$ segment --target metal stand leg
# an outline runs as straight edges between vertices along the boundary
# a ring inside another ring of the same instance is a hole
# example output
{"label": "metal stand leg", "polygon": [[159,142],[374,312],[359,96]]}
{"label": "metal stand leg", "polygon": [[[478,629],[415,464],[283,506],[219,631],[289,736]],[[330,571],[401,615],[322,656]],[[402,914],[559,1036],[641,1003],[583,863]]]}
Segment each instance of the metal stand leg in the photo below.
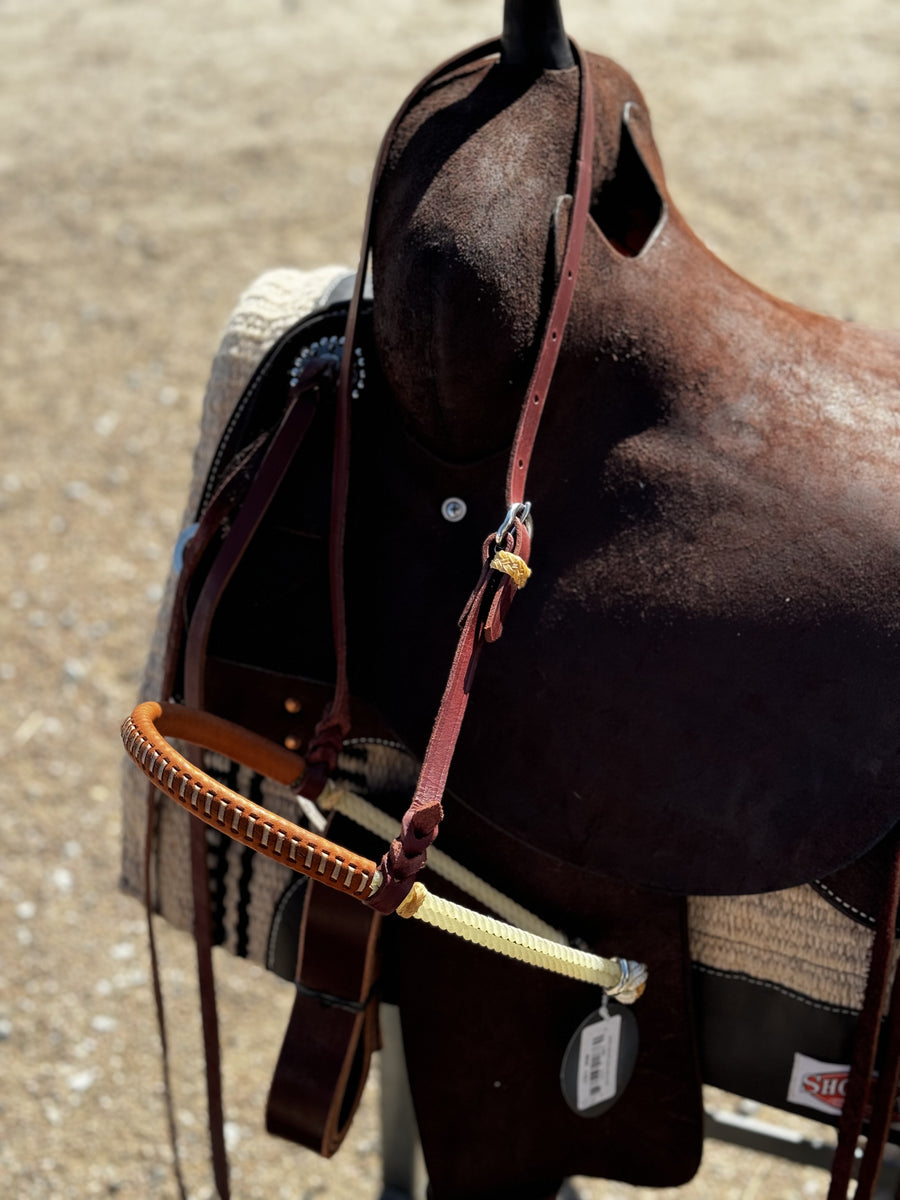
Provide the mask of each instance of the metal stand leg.
{"label": "metal stand leg", "polygon": [[[834,1150],[833,1142],[805,1137],[792,1130],[756,1119],[755,1112],[760,1106],[754,1101],[743,1101],[739,1112],[711,1111],[706,1112],[705,1136],[801,1164],[815,1166],[830,1172]],[[900,1147],[888,1143],[872,1200],[895,1200],[900,1188]],[[857,1151],[857,1168],[861,1157],[861,1151]]]}
{"label": "metal stand leg", "polygon": [[873,1194],[873,1200],[894,1200],[900,1192],[900,1147],[889,1143],[886,1147],[882,1164]]}
{"label": "metal stand leg", "polygon": [[382,1039],[381,1060],[381,1119],[382,1125],[383,1189],[380,1200],[426,1200],[427,1181],[408,1080],[402,1041],[399,1010],[395,1005],[380,1004],[380,1022]]}
{"label": "metal stand leg", "polygon": [[809,1138],[782,1126],[759,1120],[755,1114],[760,1106],[754,1102],[743,1101],[737,1112],[722,1110],[707,1110],[705,1117],[705,1137],[754,1150],[789,1161],[830,1171],[835,1146],[824,1137],[820,1139]]}
{"label": "metal stand leg", "polygon": [[[383,1177],[383,1189],[380,1200],[427,1200],[428,1188],[426,1174],[407,1075],[402,1039],[399,1010],[396,1006],[382,1003],[380,1007],[380,1020],[382,1047],[380,1054],[381,1072],[381,1106]],[[558,1200],[579,1200],[579,1195],[568,1179],[559,1193]]]}

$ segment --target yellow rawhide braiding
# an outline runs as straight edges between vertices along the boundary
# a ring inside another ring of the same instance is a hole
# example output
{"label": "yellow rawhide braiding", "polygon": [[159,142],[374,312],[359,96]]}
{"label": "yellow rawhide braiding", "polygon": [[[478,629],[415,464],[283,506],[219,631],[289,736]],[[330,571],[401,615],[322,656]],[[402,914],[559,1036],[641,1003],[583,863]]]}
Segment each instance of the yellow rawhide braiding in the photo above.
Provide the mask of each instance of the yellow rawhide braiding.
{"label": "yellow rawhide braiding", "polygon": [[585,982],[598,985],[623,1002],[630,1003],[639,998],[646,986],[647,970],[642,964],[630,963],[618,958],[607,959],[573,947],[544,939],[430,893],[422,883],[416,881],[410,894],[395,911],[402,917],[414,917],[442,930],[510,958]]}
{"label": "yellow rawhide braiding", "polygon": [[518,589],[524,588],[532,573],[526,562],[519,556],[511,552],[503,550],[497,550],[491,559],[490,568],[503,572],[510,576]]}
{"label": "yellow rawhide braiding", "polygon": [[423,884],[417,881],[413,886],[410,892],[398,906],[395,914],[407,920],[416,916],[429,894]]}

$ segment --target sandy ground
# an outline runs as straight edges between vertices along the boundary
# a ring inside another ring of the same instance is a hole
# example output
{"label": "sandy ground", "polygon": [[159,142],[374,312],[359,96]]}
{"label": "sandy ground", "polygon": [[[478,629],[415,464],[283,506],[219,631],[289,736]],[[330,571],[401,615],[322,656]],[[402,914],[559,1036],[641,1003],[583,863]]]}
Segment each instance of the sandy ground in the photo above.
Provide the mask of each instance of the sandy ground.
{"label": "sandy ground", "polygon": [[[392,110],[418,76],[448,54],[499,29],[500,0],[317,4],[293,0],[0,0],[0,382],[3,410],[0,474],[0,754],[2,761],[0,923],[0,1194],[16,1198],[173,1196],[141,911],[117,892],[119,723],[131,706],[183,501],[204,380],[222,325],[239,291],[263,268],[353,261],[371,159]],[[877,325],[900,327],[900,34],[895,6],[885,0],[828,0],[787,5],[778,0],[569,1],[568,25],[586,46],[615,56],[633,71],[647,94],[675,197],[700,233],[729,263],[764,286],[810,307]],[[343,1152],[328,1164],[261,1133],[263,1100],[290,999],[289,990],[245,965],[222,961],[220,970],[230,1144],[237,1198],[375,1197],[380,1172],[373,1086]],[[163,929],[162,951],[176,1050],[177,1096],[191,1196],[210,1196],[191,945]],[[824,1195],[824,1174],[713,1146],[684,1200]],[[585,1198],[659,1195],[593,1181],[582,1188]]]}

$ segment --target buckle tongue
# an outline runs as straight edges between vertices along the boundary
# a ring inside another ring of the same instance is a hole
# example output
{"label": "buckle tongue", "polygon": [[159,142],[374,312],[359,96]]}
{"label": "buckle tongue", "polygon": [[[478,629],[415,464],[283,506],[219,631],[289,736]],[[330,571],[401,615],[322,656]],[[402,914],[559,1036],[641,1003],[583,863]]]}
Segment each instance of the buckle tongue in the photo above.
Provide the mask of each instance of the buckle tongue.
{"label": "buckle tongue", "polygon": [[528,517],[532,507],[530,502],[519,502],[510,507],[503,521],[495,535],[495,541],[498,546],[500,545],[513,526],[517,518],[524,522]]}

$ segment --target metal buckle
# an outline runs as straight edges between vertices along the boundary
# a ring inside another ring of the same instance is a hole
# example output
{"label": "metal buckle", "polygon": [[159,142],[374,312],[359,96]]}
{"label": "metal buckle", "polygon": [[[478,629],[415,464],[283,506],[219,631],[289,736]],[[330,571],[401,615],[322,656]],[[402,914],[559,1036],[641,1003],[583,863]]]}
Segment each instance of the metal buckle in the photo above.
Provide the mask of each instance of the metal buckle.
{"label": "metal buckle", "polygon": [[511,506],[506,515],[504,520],[495,535],[495,542],[499,546],[512,527],[516,519],[523,521],[527,520],[531,510],[531,502],[521,502]]}

